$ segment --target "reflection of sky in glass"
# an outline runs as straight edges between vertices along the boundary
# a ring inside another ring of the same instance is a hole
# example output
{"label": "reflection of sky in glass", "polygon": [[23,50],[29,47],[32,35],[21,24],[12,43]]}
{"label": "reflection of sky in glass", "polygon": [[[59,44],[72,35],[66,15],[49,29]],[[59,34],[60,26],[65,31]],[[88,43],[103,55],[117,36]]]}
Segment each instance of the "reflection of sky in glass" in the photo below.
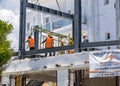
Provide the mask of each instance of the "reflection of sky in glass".
{"label": "reflection of sky in glass", "polygon": [[[72,24],[72,21],[66,19],[61,19],[52,23],[48,23],[43,26],[44,29],[51,30],[51,28],[52,28],[53,31],[54,29],[61,28],[63,27]],[[52,27],[51,27],[52,26]]]}
{"label": "reflection of sky in glass", "polygon": [[53,29],[60,28],[64,26],[72,24],[72,21],[65,19],[61,19],[61,20],[54,22],[53,23]]}
{"label": "reflection of sky in glass", "polygon": [[49,23],[48,23],[42,27],[45,28],[43,29],[50,30],[51,26],[50,28],[51,24]]}

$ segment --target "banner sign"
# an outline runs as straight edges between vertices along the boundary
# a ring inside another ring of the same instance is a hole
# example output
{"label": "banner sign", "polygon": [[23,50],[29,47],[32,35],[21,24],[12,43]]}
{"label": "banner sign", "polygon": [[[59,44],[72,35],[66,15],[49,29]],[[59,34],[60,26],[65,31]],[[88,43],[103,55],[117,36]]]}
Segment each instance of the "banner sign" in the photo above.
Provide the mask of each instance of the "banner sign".
{"label": "banner sign", "polygon": [[90,72],[89,76],[90,78],[97,77],[101,77],[116,76],[120,76],[120,50],[108,50],[106,51],[100,51],[90,52],[89,57],[89,74]]}

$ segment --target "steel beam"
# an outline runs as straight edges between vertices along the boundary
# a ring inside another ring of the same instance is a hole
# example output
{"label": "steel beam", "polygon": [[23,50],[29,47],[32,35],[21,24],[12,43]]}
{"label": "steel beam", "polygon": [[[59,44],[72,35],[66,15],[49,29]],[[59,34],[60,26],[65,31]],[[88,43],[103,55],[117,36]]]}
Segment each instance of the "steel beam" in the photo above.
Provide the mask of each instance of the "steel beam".
{"label": "steel beam", "polygon": [[55,52],[53,51],[57,52],[56,51],[64,50],[73,49],[75,47],[73,46],[64,46],[62,47],[56,47],[48,49],[43,49],[33,50],[27,51],[26,50],[25,55],[30,55],[43,53],[50,52]]}
{"label": "steel beam", "polygon": [[76,70],[75,73],[75,86],[83,86],[82,80],[83,76],[82,78],[82,72],[84,71],[80,70]]}
{"label": "steel beam", "polygon": [[[35,45],[35,49],[38,49],[39,45],[39,31],[37,30],[36,29],[34,33]],[[40,26],[38,26],[33,27],[36,28]]]}
{"label": "steel beam", "polygon": [[26,9],[29,8],[33,10],[41,11],[44,12],[49,13],[54,15],[63,17],[71,19],[73,19],[73,15],[71,14],[66,13],[52,9],[45,7],[30,3],[28,3],[28,0],[20,0],[20,23],[19,27],[20,25],[19,29],[20,27],[19,34],[19,52],[18,50],[17,54],[20,58],[24,58],[26,50],[25,52],[25,42],[24,44],[25,37],[26,23]]}
{"label": "steel beam", "polygon": [[74,36],[72,37],[74,37],[75,51],[76,52],[80,52],[81,50],[81,12],[82,14],[81,9],[81,0],[74,0],[75,2],[74,16],[73,29],[74,33],[73,31]]}
{"label": "steel beam", "polygon": [[52,9],[45,7],[34,4],[30,3],[27,3],[27,7],[30,9],[39,11],[47,13],[58,16],[66,18],[73,19],[73,15],[71,14],[70,14],[63,12]]}
{"label": "steel beam", "polygon": [[37,5],[30,3],[28,3],[28,0],[20,0],[20,24],[19,39],[19,52],[21,53],[16,52],[17,56],[18,54],[23,57],[25,56],[23,55],[27,55],[36,54],[43,53],[51,51],[57,51],[61,50],[61,47],[57,47],[50,49],[42,49],[27,51],[25,53],[25,45],[23,41],[24,41],[25,37],[26,20],[26,9],[27,7],[31,9],[44,12],[52,14],[58,16],[67,18],[72,19],[73,19],[73,34],[75,45],[73,46],[66,46],[62,47],[62,50],[73,49],[74,47],[75,51],[76,52],[80,52],[81,50],[81,48],[88,47],[94,47],[105,46],[109,46],[120,45],[120,40],[106,41],[98,42],[82,43],[81,42],[81,0],[75,0],[75,11],[74,16],[70,14],[55,10],[45,7]]}
{"label": "steel beam", "polygon": [[[94,47],[107,46],[111,46],[120,45],[120,40],[115,40],[111,41],[107,41],[95,42],[85,43],[81,43],[81,48],[90,47]],[[32,50],[34,51],[30,50],[32,51],[28,51],[24,54],[27,55],[36,54],[48,52],[53,51],[51,52],[55,51],[66,50],[71,49],[75,49],[75,46],[63,46],[62,48],[60,47],[56,47],[49,49],[44,49]]]}
{"label": "steel beam", "polygon": [[[120,40],[113,40],[111,41],[106,41],[96,42],[82,43],[81,44],[81,48],[92,47],[93,48],[94,47],[107,46],[113,46],[120,45]],[[63,50],[74,49],[75,48],[74,44],[73,46],[66,46],[60,47],[56,47],[49,49],[40,49],[36,50],[26,51],[25,55],[27,55],[38,54],[52,51],[58,51]],[[18,54],[18,52],[15,52],[13,56],[17,56]]]}
{"label": "steel beam", "polygon": [[107,46],[111,46],[120,45],[120,40],[110,40],[112,41],[107,41],[95,42],[85,43],[81,43],[81,48],[90,47],[94,47]]}
{"label": "steel beam", "polygon": [[25,37],[26,23],[26,6],[27,0],[20,0],[20,23],[19,27],[20,25],[19,29],[20,27],[19,32],[19,54],[20,58],[23,58],[24,57],[25,49],[25,42],[24,44]]}

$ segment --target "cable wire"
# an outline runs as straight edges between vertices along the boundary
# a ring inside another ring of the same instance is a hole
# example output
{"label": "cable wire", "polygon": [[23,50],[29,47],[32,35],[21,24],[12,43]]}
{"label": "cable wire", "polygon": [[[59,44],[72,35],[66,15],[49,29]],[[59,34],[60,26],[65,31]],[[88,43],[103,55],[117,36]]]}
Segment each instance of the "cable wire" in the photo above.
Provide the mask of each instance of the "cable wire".
{"label": "cable wire", "polygon": [[61,10],[58,0],[56,0],[57,5],[60,11],[61,11]]}

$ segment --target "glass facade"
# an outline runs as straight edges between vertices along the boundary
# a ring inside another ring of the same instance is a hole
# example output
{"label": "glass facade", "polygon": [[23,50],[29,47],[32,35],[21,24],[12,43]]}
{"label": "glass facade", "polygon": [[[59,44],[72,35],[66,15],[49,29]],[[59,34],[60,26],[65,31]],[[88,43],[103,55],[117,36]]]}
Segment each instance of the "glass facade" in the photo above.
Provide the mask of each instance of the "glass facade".
{"label": "glass facade", "polygon": [[52,30],[64,27],[65,26],[72,24],[72,21],[70,20],[65,19],[61,19],[59,20],[54,22],[48,23],[46,23],[43,27],[43,28],[48,30]]}
{"label": "glass facade", "polygon": [[51,30],[51,23],[47,23],[42,27],[47,30]]}
{"label": "glass facade", "polygon": [[109,4],[109,0],[104,0],[104,5],[105,5]]}
{"label": "glass facade", "polygon": [[70,20],[65,19],[61,19],[61,20],[56,21],[52,23],[52,28],[53,30],[59,28],[72,24],[72,21]]}

